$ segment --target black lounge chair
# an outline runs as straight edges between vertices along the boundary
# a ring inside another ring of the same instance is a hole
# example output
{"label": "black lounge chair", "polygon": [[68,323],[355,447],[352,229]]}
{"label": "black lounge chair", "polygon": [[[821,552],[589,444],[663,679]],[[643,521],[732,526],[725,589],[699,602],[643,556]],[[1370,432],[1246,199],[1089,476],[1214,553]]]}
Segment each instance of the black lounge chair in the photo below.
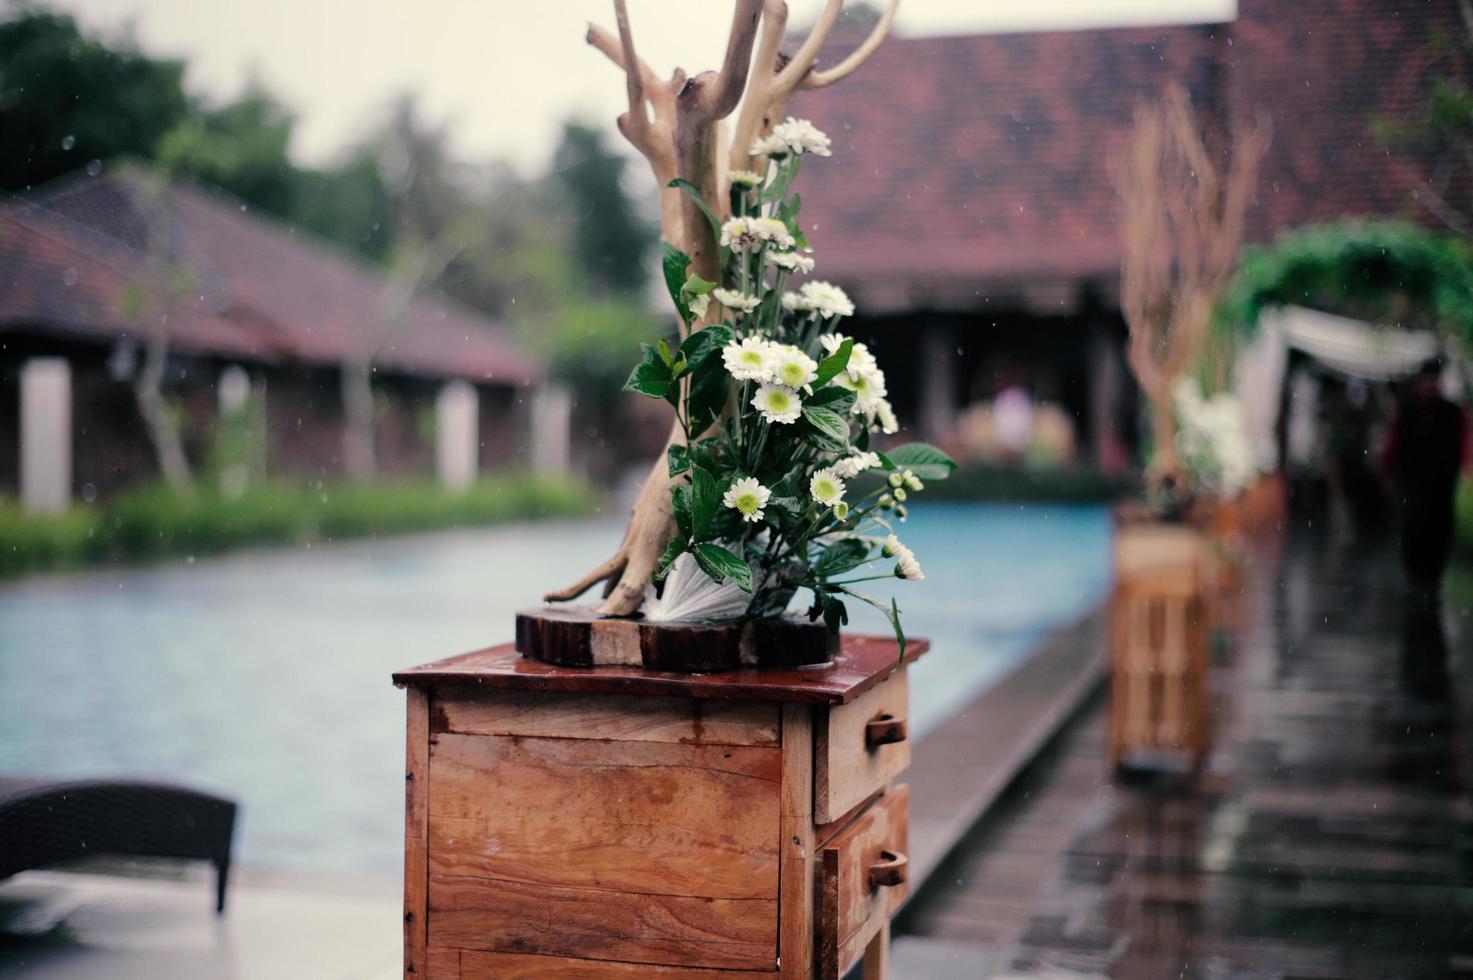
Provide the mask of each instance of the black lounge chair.
{"label": "black lounge chair", "polygon": [[237,806],[234,802],[173,785],[125,780],[56,781],[29,779],[0,779],[0,881],[19,872],[97,855],[126,855],[209,860],[216,868],[216,912],[223,913]]}

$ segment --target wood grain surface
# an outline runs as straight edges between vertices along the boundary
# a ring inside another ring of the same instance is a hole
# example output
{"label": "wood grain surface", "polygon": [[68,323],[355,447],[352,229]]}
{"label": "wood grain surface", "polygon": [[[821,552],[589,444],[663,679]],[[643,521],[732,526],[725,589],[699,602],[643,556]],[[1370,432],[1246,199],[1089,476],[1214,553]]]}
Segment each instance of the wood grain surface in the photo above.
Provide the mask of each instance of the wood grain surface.
{"label": "wood grain surface", "polygon": [[[845,705],[892,674],[899,660],[897,643],[889,636],[845,635],[835,659],[827,664],[792,668],[747,668],[715,674],[682,674],[631,667],[558,667],[522,657],[511,643],[396,672],[392,677],[396,685],[414,687],[466,686],[498,689],[679,696],[707,700],[739,700]],[[928,640],[911,638],[905,650],[905,663],[911,663],[929,649]]]}
{"label": "wood grain surface", "polygon": [[871,887],[870,868],[886,853],[904,855],[908,847],[907,817],[909,797],[908,788],[902,785],[891,789],[849,827],[821,848],[818,893],[818,976],[835,980],[854,963],[904,901],[908,885]]}
{"label": "wood grain surface", "polygon": [[902,721],[908,713],[908,680],[906,672],[900,671],[864,693],[852,703],[820,711],[815,733],[815,819],[822,824],[835,821],[880,789],[909,766],[911,755],[910,739],[871,746],[867,736],[868,723],[884,715]]}
{"label": "wood grain surface", "polygon": [[431,874],[493,878],[501,881],[597,888],[612,892],[736,899],[777,899],[777,839],[782,754],[777,747],[704,746],[661,743],[450,735],[438,736],[430,754],[434,790],[430,802],[429,845]]}
{"label": "wood grain surface", "polygon": [[780,705],[749,702],[703,701],[688,698],[546,692],[535,694],[520,691],[445,688],[436,690],[431,721],[435,733],[447,733],[683,743],[778,746]]}

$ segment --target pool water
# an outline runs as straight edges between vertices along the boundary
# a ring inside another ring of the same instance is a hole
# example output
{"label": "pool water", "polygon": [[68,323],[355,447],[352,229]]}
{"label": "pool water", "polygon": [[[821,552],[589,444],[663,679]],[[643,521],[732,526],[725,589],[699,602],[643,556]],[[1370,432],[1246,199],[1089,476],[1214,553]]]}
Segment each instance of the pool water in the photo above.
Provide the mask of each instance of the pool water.
{"label": "pool water", "polygon": [[[598,519],[512,526],[292,550],[259,551],[165,566],[33,579],[0,587],[0,774],[54,776],[135,775],[180,780],[242,801],[238,859],[247,864],[303,871],[397,873],[401,856],[404,695],[389,684],[392,670],[510,639],[513,612],[605,558],[622,534],[622,520]],[[877,582],[873,595],[897,595],[908,632],[931,637],[935,648],[913,671],[912,730],[920,738],[1012,666],[1050,629],[1084,613],[1103,597],[1108,584],[1110,526],[1100,508],[931,504],[918,508],[902,536],[924,565],[927,582]],[[856,603],[850,630],[886,631],[879,613]]]}

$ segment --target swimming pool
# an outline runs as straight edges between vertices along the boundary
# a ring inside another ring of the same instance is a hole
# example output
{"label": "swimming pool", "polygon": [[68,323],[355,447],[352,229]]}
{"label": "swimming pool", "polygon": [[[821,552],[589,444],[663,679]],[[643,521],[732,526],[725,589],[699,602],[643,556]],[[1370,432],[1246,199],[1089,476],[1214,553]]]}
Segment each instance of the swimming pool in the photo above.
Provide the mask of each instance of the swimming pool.
{"label": "swimming pool", "polygon": [[[391,670],[510,639],[513,612],[607,556],[622,532],[622,519],[530,524],[292,550],[248,552],[190,563],[33,579],[0,587],[0,774],[57,776],[125,774],[176,778],[241,800],[243,808],[237,858],[247,864],[305,871],[396,873],[401,859],[403,695],[389,684]],[[1091,609],[1108,588],[1110,524],[1101,508],[934,504],[918,508],[903,537],[924,564],[928,581],[873,590],[897,595],[909,633],[931,637],[935,648],[912,673],[912,730],[920,738],[1013,665],[1050,629]],[[852,608],[852,630],[885,631],[878,612]]]}

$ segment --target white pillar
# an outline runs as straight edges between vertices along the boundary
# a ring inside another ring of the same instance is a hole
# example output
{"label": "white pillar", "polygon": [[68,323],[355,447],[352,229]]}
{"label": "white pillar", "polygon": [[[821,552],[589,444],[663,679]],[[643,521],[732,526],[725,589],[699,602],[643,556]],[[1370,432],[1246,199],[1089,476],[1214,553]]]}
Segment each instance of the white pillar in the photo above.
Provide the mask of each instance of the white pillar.
{"label": "white pillar", "polygon": [[958,358],[954,333],[948,324],[933,322],[919,326],[920,349],[918,383],[920,427],[922,438],[933,441],[942,441],[954,431],[956,423],[958,395],[956,362]]}
{"label": "white pillar", "polygon": [[72,472],[71,375],[69,363],[63,358],[33,358],[23,366],[20,379],[20,471],[21,497],[24,508],[30,511],[64,511],[70,503]]}
{"label": "white pillar", "polygon": [[458,491],[468,488],[476,478],[478,470],[479,442],[478,419],[478,395],[473,386],[466,381],[458,380],[446,383],[442,388],[437,399],[436,450],[437,472],[441,484],[448,489]]}
{"label": "white pillar", "polygon": [[571,392],[563,385],[547,383],[534,390],[531,395],[531,466],[536,473],[559,475],[569,473],[571,466],[571,451],[570,446],[572,407]]}
{"label": "white pillar", "polygon": [[[238,416],[247,410],[252,393],[249,373],[240,365],[229,365],[222,370],[217,380],[218,425],[239,425],[241,421]],[[243,439],[232,440],[235,457],[222,460],[218,474],[221,492],[227,499],[238,499],[245,493],[250,481],[249,458],[250,448]]]}

